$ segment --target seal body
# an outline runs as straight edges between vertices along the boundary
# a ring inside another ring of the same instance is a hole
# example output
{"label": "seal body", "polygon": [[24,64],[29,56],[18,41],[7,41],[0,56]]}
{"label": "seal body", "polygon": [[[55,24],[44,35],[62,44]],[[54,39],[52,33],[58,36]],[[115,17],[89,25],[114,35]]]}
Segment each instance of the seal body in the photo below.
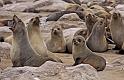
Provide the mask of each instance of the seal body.
{"label": "seal body", "polygon": [[90,50],[96,52],[103,52],[107,50],[108,48],[108,44],[106,40],[105,33],[105,20],[101,19],[99,19],[95,24],[93,27],[93,29],[91,33],[87,39],[86,42],[87,45]]}
{"label": "seal body", "polygon": [[73,64],[76,65],[83,63],[84,64],[89,64],[94,67],[97,71],[101,71],[105,69],[106,64],[106,60],[102,57],[97,55],[91,51],[91,50],[87,48],[85,40],[82,36],[75,36],[73,40],[73,48],[72,52],[75,63]]}

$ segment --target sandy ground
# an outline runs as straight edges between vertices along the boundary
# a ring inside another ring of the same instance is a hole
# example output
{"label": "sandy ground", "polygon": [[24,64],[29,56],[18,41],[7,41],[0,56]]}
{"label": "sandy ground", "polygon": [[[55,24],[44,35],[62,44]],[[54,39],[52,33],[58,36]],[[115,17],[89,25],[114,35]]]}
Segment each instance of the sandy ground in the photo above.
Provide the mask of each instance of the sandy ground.
{"label": "sandy ground", "polygon": [[[115,59],[124,55],[120,55],[116,53],[117,51],[110,50],[104,53],[96,53],[99,55],[103,57],[107,60],[107,66],[105,70],[103,71],[98,72],[99,76],[100,76],[101,80],[124,80],[124,69],[120,68],[115,68],[111,67],[110,63]],[[64,63],[68,65],[72,65],[74,63],[72,54],[69,54],[65,53],[67,54],[63,53],[55,53],[55,55],[56,55],[60,58],[61,58]],[[8,68],[6,67],[12,66],[11,61],[10,59],[2,59],[2,62],[0,64],[0,68],[3,69]]]}

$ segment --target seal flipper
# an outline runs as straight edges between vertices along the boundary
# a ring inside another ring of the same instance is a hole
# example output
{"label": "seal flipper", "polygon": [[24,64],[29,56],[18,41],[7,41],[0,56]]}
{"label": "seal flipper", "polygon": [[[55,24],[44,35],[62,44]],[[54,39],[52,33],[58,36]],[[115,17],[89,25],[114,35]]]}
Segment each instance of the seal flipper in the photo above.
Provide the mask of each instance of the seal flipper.
{"label": "seal flipper", "polygon": [[5,42],[5,41],[3,36],[0,36],[0,42]]}
{"label": "seal flipper", "polygon": [[75,66],[81,63],[81,58],[79,57],[77,59],[76,57],[75,63],[71,66]]}

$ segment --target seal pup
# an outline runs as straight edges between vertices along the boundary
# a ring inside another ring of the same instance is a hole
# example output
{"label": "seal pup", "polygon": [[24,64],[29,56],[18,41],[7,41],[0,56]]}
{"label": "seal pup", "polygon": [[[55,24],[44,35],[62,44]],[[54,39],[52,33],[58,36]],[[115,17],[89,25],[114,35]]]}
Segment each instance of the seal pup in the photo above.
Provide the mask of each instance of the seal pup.
{"label": "seal pup", "polygon": [[121,14],[117,11],[115,10],[112,14],[109,27],[110,27],[111,37],[112,35],[112,40],[115,42],[116,46],[114,49],[121,49],[122,45],[124,41],[124,36],[123,38],[124,35],[123,29],[124,31],[124,25]]}
{"label": "seal pup", "polygon": [[57,52],[61,53],[59,52],[65,52],[66,50],[66,42],[64,38],[62,29],[60,25],[56,24],[55,24],[53,28],[51,30],[51,39],[46,42],[46,43],[48,50],[55,53]]}
{"label": "seal pup", "polygon": [[85,37],[83,37],[79,35],[80,36],[75,36],[73,40],[73,47],[72,52],[74,60],[75,61],[74,66],[82,63],[85,64],[89,64],[94,67],[97,71],[101,71],[105,69],[106,64],[106,60],[102,57],[97,55],[91,51],[91,50],[87,48],[85,39],[83,38]]}
{"label": "seal pup", "polygon": [[40,66],[44,63],[46,62],[47,58],[46,59],[39,56],[37,52],[36,54],[36,52],[32,47],[29,42],[27,31],[25,25],[22,21],[23,20],[19,19],[15,14],[11,23],[10,25],[9,23],[9,27],[11,27],[8,29],[12,30],[13,34],[12,48],[11,51],[10,55],[13,65],[13,67],[19,67],[28,66],[32,66],[36,67]]}
{"label": "seal pup", "polygon": [[87,46],[91,51],[96,52],[103,52],[107,50],[108,49],[108,45],[105,35],[105,20],[103,19],[99,19],[95,24],[93,27],[93,29],[91,33],[87,39],[86,42]]}
{"label": "seal pup", "polygon": [[27,26],[27,29],[30,43],[32,46],[34,50],[35,48],[35,50],[42,58],[46,58],[46,56],[49,60],[57,62],[62,62],[59,58],[54,55],[54,54],[47,50],[47,48],[42,35],[40,29],[40,22],[39,17],[34,17],[36,18],[32,18],[29,22]]}

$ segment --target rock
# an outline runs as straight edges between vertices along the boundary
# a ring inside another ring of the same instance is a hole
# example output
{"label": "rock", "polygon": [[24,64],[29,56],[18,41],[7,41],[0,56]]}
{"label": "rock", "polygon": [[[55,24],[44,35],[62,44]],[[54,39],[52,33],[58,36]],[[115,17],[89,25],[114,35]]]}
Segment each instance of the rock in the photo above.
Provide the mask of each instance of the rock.
{"label": "rock", "polygon": [[113,66],[124,66],[124,56],[120,56],[122,57],[119,57],[115,59],[114,60],[112,63]]}
{"label": "rock", "polygon": [[106,0],[82,0],[83,3],[86,3],[94,1],[99,2],[104,2]]}
{"label": "rock", "polygon": [[7,59],[11,58],[10,57],[10,53],[11,45],[8,43],[4,42],[0,42],[0,57]]}
{"label": "rock", "polygon": [[81,20],[77,14],[75,13],[69,13],[71,14],[66,14],[61,17],[59,17],[61,18],[57,20],[59,21],[81,21]]}
{"label": "rock", "polygon": [[120,4],[115,7],[115,8],[120,11],[124,11],[124,4]]}
{"label": "rock", "polygon": [[38,0],[40,1],[36,1],[34,2],[32,1],[28,2],[24,2],[18,3],[10,4],[3,6],[0,10],[15,11],[21,12],[26,11],[24,12],[28,11],[28,9],[32,11],[32,8],[34,12],[36,10],[38,12],[44,11],[49,12],[58,11],[65,10],[65,6],[70,3],[67,3],[61,0]]}
{"label": "rock", "polygon": [[5,79],[14,80],[100,80],[96,71],[94,68],[87,64],[82,64],[72,67],[68,67],[65,65],[61,63],[51,62],[53,61],[47,61],[46,63],[39,67],[26,67],[12,68],[3,70],[1,74],[0,75],[0,79],[5,80]]}
{"label": "rock", "polygon": [[39,1],[44,1],[43,4],[45,6],[41,7],[37,7],[36,11],[37,9],[38,11],[43,12],[43,11],[46,12],[53,12],[66,10],[66,6],[70,3],[67,3],[62,0],[41,0]]}
{"label": "rock", "polygon": [[12,0],[3,0],[3,4],[6,4],[4,5],[8,4],[12,4],[13,3]]}
{"label": "rock", "polygon": [[3,26],[5,27],[0,27],[0,35],[4,37],[5,38],[11,35],[12,33],[10,29],[8,28],[10,27],[7,27]]}
{"label": "rock", "polygon": [[24,3],[19,3],[9,4],[2,7],[1,10],[9,11],[13,11],[22,12],[26,9],[33,7],[33,2],[22,2]]}

